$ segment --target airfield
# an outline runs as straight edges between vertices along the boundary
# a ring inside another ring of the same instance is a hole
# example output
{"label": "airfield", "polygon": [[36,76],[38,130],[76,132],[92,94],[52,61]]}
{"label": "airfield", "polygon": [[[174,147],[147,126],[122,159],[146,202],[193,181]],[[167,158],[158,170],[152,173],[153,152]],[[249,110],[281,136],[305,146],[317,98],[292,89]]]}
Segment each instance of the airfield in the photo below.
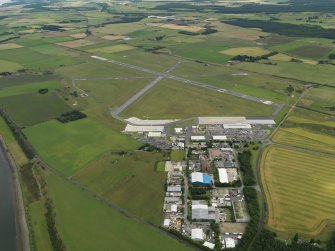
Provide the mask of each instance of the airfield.
{"label": "airfield", "polygon": [[[31,241],[36,250],[53,250],[44,214],[47,197],[52,201],[58,235],[69,250],[91,250],[98,245],[105,251],[116,241],[120,250],[146,250],[150,248],[166,250],[191,250],[190,246],[161,230],[167,173],[162,171],[164,161],[183,161],[185,149],[173,150],[170,138],[176,128],[191,128],[198,125],[198,117],[239,117],[274,120],[276,124],[272,129],[263,125],[251,126],[256,131],[268,130],[267,137],[255,140],[248,148],[252,154],[252,171],[258,182],[250,187],[257,189],[258,201],[268,205],[259,209],[265,228],[276,232],[281,239],[288,240],[297,232],[304,239],[318,238],[325,244],[334,228],[334,209],[329,201],[334,200],[331,165],[335,156],[334,87],[334,62],[335,45],[327,30],[334,28],[335,16],[302,11],[294,14],[287,12],[253,14],[220,12],[210,6],[211,13],[203,12],[195,5],[146,1],[124,5],[114,0],[106,7],[110,11],[103,11],[101,4],[74,1],[63,3],[54,3],[45,7],[18,5],[0,7],[2,29],[0,35],[0,107],[36,152],[36,158],[29,160],[6,124],[4,118],[0,118],[0,130],[17,165],[20,169],[27,214],[32,235]],[[164,127],[162,141],[163,150],[148,151],[144,139],[155,127]],[[291,24],[298,35],[288,34],[285,26],[271,32],[262,26],[264,22],[274,20]],[[79,111],[88,117],[65,123],[59,122],[58,117],[74,110]],[[312,28],[305,34],[299,33],[299,26],[307,24],[324,29],[323,38]],[[125,133],[127,127],[153,126],[143,134]],[[309,17],[319,15],[320,23],[311,23]],[[214,139],[206,134],[205,141],[210,142]],[[250,27],[242,21],[262,27]],[[188,139],[199,134],[185,134]],[[260,23],[254,23],[256,16]]]}

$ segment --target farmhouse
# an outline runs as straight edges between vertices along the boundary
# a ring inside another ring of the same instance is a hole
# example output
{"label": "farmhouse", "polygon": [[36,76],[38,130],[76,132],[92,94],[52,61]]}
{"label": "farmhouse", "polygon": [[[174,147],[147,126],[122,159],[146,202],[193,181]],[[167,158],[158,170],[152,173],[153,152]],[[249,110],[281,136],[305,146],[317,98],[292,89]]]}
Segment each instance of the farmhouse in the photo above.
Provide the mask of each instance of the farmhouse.
{"label": "farmhouse", "polygon": [[211,185],[212,179],[210,175],[204,173],[198,172],[195,172],[191,173],[191,182],[192,184],[201,185]]}

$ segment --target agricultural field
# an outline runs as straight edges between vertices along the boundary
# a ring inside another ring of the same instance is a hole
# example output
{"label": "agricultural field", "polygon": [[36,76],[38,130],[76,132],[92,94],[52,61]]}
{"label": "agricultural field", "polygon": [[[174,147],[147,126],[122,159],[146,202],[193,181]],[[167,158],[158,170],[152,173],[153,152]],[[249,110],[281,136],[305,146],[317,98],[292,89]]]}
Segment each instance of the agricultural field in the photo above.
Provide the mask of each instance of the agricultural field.
{"label": "agricultural field", "polygon": [[55,80],[42,81],[36,80],[29,83],[21,83],[21,79],[20,79],[18,84],[15,84],[15,79],[11,79],[10,84],[11,82],[10,86],[4,83],[8,81],[1,81],[3,79],[0,79],[0,94],[0,98],[19,95],[24,94],[35,93],[35,94],[41,89],[47,89],[51,91],[58,88],[62,87],[61,83],[59,81]]}
{"label": "agricultural field", "polygon": [[129,150],[136,149],[140,146],[140,143],[129,137],[121,134],[102,124],[88,118],[64,124],[54,120],[35,125],[24,129],[24,133],[35,148],[43,160],[53,167],[59,170],[66,175],[71,175],[101,155],[109,151]]}
{"label": "agricultural field", "polygon": [[16,123],[18,125],[24,127],[29,126],[43,122],[48,120],[53,119],[59,116],[63,113],[70,111],[71,109],[55,92],[51,92],[46,94],[33,93],[11,96],[0,98],[0,105],[6,112]]}
{"label": "agricultural field", "polygon": [[[166,176],[165,172],[156,172],[155,167],[156,163],[165,159],[161,153],[154,153],[138,151],[125,153],[107,153],[90,163],[73,177],[80,182],[119,206],[124,209],[150,222],[159,226],[161,224],[163,203],[165,192],[164,187]],[[135,194],[129,197],[128,194]]]}
{"label": "agricultural field", "polygon": [[273,107],[254,102],[249,101],[214,91],[188,85],[184,83],[176,82],[168,79],[164,79],[140,99],[122,113],[122,117],[135,117],[142,118],[147,116],[152,119],[175,119],[188,118],[200,116],[244,116],[247,114],[251,116],[263,115],[271,115]]}
{"label": "agricultural field", "polygon": [[334,203],[329,203],[335,199],[334,186],[333,182],[334,178],[333,166],[334,158],[329,156],[315,153],[312,151],[299,151],[278,147],[270,146],[266,150],[262,158],[261,171],[262,181],[265,186],[266,196],[268,207],[268,217],[267,226],[271,229],[286,237],[291,236],[297,233],[305,238],[317,237],[323,239],[329,238],[330,232],[324,231],[329,223],[331,225],[335,223],[334,210]]}
{"label": "agricultural field", "polygon": [[329,65],[311,65],[303,63],[292,62],[269,61],[275,63],[271,65],[267,64],[258,64],[246,62],[241,63],[234,66],[235,69],[245,70],[248,71],[275,76],[292,79],[299,81],[311,82],[314,83],[323,84],[334,85],[333,76],[333,66]]}
{"label": "agricultural field", "polygon": [[176,240],[140,222],[122,215],[114,209],[95,199],[78,188],[72,185],[60,177],[50,173],[46,178],[48,187],[55,206],[57,228],[68,250],[76,250],[89,251],[94,250],[98,246],[100,251],[108,251],[112,247],[118,250],[136,250],[143,251],[152,249],[165,251],[176,250],[192,250]]}
{"label": "agricultural field", "polygon": [[269,51],[259,47],[241,47],[239,48],[233,48],[221,51],[221,53],[232,56],[243,55],[251,56],[255,57],[265,55],[271,52]]}
{"label": "agricultural field", "polygon": [[290,116],[289,116],[283,125],[272,138],[274,142],[282,144],[286,144],[292,146],[310,149],[321,152],[335,153],[335,142],[334,138],[335,126],[335,122],[329,116],[320,114],[314,114],[310,111],[306,111],[302,112],[302,109],[298,109]]}
{"label": "agricultural field", "polygon": [[335,115],[335,102],[334,98],[335,92],[335,88],[329,87],[324,86],[324,87],[313,88],[306,91],[304,96],[299,105],[300,106],[317,111],[331,115]]}

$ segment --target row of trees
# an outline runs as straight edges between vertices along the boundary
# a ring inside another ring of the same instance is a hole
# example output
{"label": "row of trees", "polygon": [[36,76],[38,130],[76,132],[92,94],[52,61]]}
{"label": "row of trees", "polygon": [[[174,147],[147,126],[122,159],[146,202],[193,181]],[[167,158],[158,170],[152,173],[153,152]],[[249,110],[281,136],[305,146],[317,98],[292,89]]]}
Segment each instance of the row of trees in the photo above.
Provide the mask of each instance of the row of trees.
{"label": "row of trees", "polygon": [[75,111],[72,111],[61,114],[61,116],[57,117],[57,120],[63,123],[65,123],[81,119],[87,117],[87,115],[82,112],[74,110]]}
{"label": "row of trees", "polygon": [[26,137],[22,132],[21,128],[16,125],[16,124],[4,110],[0,109],[0,115],[4,120],[12,132],[17,141],[21,147],[23,151],[29,159],[33,159],[36,155],[36,153],[34,149],[30,143],[28,141]]}

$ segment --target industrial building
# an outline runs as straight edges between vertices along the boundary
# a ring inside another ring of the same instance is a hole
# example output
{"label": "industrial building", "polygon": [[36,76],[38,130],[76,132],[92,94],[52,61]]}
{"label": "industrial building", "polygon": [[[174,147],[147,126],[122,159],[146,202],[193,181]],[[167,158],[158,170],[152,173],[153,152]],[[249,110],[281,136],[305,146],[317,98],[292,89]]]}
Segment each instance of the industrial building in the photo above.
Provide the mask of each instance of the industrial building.
{"label": "industrial building", "polygon": [[192,220],[215,220],[215,208],[213,207],[209,207],[209,206],[205,204],[201,204],[201,201],[192,201]]}
{"label": "industrial building", "polygon": [[205,173],[198,172],[195,172],[191,173],[191,183],[197,185],[210,185],[212,184],[212,180],[211,176]]}
{"label": "industrial building", "polygon": [[203,241],[204,239],[204,234],[203,229],[199,228],[195,228],[191,230],[191,239],[197,241]]}

